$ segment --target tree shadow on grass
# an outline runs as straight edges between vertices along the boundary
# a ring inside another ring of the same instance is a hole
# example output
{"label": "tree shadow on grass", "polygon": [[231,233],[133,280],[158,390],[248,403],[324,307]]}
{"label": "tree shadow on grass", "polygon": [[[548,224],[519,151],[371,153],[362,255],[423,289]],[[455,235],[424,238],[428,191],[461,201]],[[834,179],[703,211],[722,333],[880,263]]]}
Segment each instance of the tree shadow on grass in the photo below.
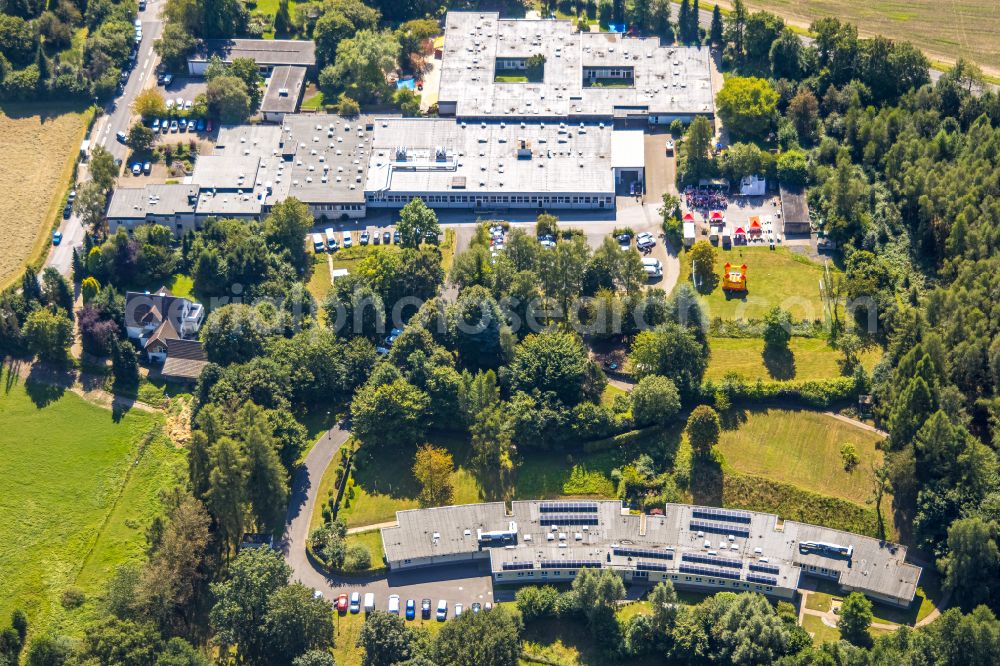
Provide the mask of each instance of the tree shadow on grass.
{"label": "tree shadow on grass", "polygon": [[729,409],[719,413],[722,428],[725,430],[737,430],[748,421],[749,412],[746,408],[733,406]]}
{"label": "tree shadow on grass", "polygon": [[715,506],[722,506],[723,498],[723,478],[724,474],[719,460],[714,456],[710,458],[696,455],[692,461],[691,484],[691,491],[693,502],[698,505]]}
{"label": "tree shadow on grass", "polygon": [[37,408],[41,409],[58,400],[62,397],[65,392],[64,387],[31,380],[29,375],[29,379],[24,384],[27,394]]}
{"label": "tree shadow on grass", "polygon": [[789,380],[795,377],[796,371],[794,354],[790,349],[786,348],[773,349],[765,346],[763,357],[764,364],[771,378],[777,380]]}

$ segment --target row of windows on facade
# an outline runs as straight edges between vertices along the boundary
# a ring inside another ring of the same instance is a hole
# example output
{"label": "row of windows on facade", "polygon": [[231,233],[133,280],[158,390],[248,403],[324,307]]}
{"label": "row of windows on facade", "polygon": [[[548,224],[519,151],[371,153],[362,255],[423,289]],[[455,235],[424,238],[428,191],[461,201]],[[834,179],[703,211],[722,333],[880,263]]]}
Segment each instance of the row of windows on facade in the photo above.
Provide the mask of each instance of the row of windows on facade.
{"label": "row of windows on facade", "polygon": [[[700,583],[711,585],[726,586],[726,581],[712,578],[703,581],[703,577],[684,576],[683,581],[688,582]],[[731,581],[731,587],[736,588],[763,590],[769,592],[773,590],[773,586],[764,586],[757,584],[752,585],[748,583],[736,581]],[[517,572],[516,577],[534,577],[534,571],[528,572]],[[634,577],[644,578],[648,576],[648,572],[644,571],[637,571],[632,573]],[[674,581],[681,581],[681,576],[677,574],[669,574],[667,577]],[[558,577],[562,575],[562,571],[556,570],[551,572],[553,576]],[[567,576],[572,577],[576,575],[576,571],[566,571]],[[547,577],[550,572],[542,570],[540,573],[542,577]],[[497,578],[504,578],[504,573],[496,573]]]}
{"label": "row of windows on facade", "polygon": [[368,200],[398,203],[407,203],[412,199],[419,196],[425,203],[525,203],[542,204],[559,203],[566,204],[573,203],[610,205],[613,197],[607,196],[539,196],[517,195],[387,195],[368,194]]}

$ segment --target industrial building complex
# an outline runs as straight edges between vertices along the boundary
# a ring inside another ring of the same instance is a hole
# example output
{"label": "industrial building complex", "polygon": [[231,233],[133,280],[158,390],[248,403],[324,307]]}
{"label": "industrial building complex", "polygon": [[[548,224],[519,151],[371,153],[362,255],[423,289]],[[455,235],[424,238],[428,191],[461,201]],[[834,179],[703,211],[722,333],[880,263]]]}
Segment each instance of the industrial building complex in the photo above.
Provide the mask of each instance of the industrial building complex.
{"label": "industrial building complex", "polygon": [[922,569],[906,562],[906,547],[865,536],[781,519],[773,514],[668,503],[663,515],[632,514],[618,501],[514,501],[509,508],[502,502],[397,511],[397,527],[381,528],[385,559],[391,570],[452,564],[467,561],[488,561],[494,584],[569,583],[581,568],[610,568],[620,572],[627,581],[652,584],[669,579],[679,588],[754,591],[785,600],[793,597],[803,575],[834,581],[845,591],[859,591],[876,600],[905,608],[913,600]]}
{"label": "industrial building complex", "polygon": [[[711,116],[714,109],[709,52],[708,48],[663,46],[658,38],[638,38],[615,33],[578,31],[570,20],[501,19],[497,13],[451,12],[446,16],[444,49],[439,98],[439,113],[468,119],[495,118],[546,120],[616,120],[629,125],[668,124],[677,118],[688,122],[697,115]],[[526,76],[503,76],[523,72]]]}
{"label": "industrial building complex", "polygon": [[643,130],[651,125],[713,114],[710,55],[706,48],[664,47],[657,39],[578,31],[570,21],[501,19],[497,13],[450,12],[445,21],[438,118],[357,117],[296,113],[307,73],[316,65],[313,43],[258,40],[209,41],[188,61],[191,74],[202,75],[210,57],[254,57],[270,77],[260,114],[266,124],[223,127],[210,154],[197,157],[193,173],[178,184],[117,189],[106,212],[111,231],[146,223],[162,223],[178,233],[197,228],[209,217],[259,218],[287,196],[306,202],[315,216],[329,220],[365,217],[368,208],[400,208],[416,196],[432,207],[477,210],[530,209],[615,209],[615,195],[641,189],[645,175]]}

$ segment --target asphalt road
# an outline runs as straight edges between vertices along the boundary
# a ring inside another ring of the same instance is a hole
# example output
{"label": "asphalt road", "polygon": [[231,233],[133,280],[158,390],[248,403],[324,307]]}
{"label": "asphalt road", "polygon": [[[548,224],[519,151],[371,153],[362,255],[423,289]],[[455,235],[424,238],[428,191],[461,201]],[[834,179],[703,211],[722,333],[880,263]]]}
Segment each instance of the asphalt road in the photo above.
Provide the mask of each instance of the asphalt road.
{"label": "asphalt road", "polygon": [[[155,69],[158,59],[153,49],[153,43],[160,35],[162,28],[159,12],[166,0],[152,0],[147,2],[147,8],[138,14],[143,26],[143,38],[139,46],[136,65],[131,71],[121,95],[106,104],[102,115],[95,123],[91,136],[91,146],[101,145],[108,149],[116,159],[124,160],[128,153],[128,148],[117,141],[115,137],[118,131],[127,132],[132,120],[131,105],[137,94],[146,87]],[[45,265],[54,267],[62,274],[68,276],[71,270],[73,249],[83,245],[84,229],[81,221],[74,211],[69,219],[63,221],[59,228],[64,236],[59,246],[51,246]],[[79,171],[80,183],[89,178],[83,162]]]}

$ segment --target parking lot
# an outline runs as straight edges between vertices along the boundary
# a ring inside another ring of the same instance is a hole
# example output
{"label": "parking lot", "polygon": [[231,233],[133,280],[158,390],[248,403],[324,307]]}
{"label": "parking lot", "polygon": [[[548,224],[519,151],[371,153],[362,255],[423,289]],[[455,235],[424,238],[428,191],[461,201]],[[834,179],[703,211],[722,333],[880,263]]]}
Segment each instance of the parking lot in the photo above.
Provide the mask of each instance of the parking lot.
{"label": "parking lot", "polygon": [[169,86],[159,86],[159,89],[166,99],[175,99],[179,97],[187,101],[193,101],[200,94],[204,94],[207,88],[207,84],[205,78],[183,77],[178,77],[173,79]]}
{"label": "parking lot", "polygon": [[485,562],[482,567],[474,563],[419,569],[390,573],[386,576],[366,579],[328,578],[326,587],[320,590],[328,600],[333,601],[342,593],[349,594],[356,591],[363,595],[370,592],[375,595],[375,608],[386,611],[389,594],[398,594],[403,608],[407,599],[415,599],[419,609],[420,599],[429,598],[435,606],[442,599],[448,600],[450,618],[456,603],[462,603],[467,610],[474,603],[484,603],[513,599],[513,592],[502,592],[495,597],[491,577]]}

